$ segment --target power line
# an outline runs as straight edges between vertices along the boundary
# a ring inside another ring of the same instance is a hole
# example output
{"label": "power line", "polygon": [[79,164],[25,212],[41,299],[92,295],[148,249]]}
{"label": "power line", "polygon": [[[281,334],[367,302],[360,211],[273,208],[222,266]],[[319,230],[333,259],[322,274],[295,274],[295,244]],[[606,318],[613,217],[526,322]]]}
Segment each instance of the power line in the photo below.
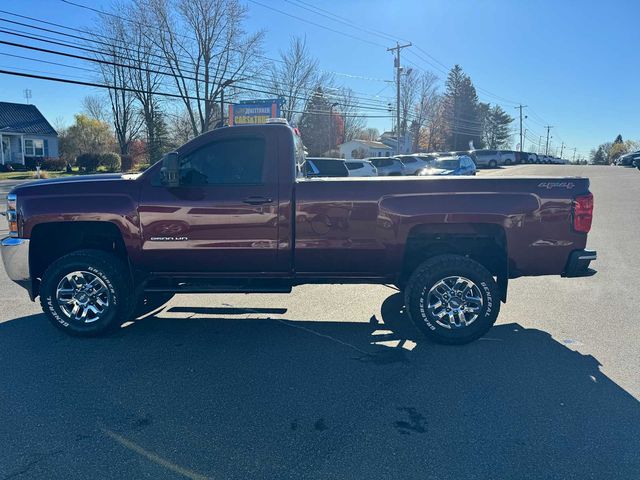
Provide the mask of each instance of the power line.
{"label": "power line", "polygon": [[[168,77],[202,82],[203,80],[193,77],[182,75],[178,75],[164,71],[154,70],[149,68],[110,61],[98,58],[94,58],[81,55],[22,44],[0,40],[0,44],[4,44],[15,47],[28,49],[50,54],[64,56],[70,58],[108,65],[124,68],[149,72]],[[8,32],[0,28],[0,33],[7,33],[25,38],[81,50],[103,56],[116,57],[131,61],[136,60],[113,52],[106,52],[49,40],[43,40],[33,36],[19,33]],[[233,88],[278,96],[278,92],[261,90],[250,87],[242,87],[237,84],[250,84],[245,80],[238,80],[234,82]],[[361,105],[364,110],[369,110],[388,111],[382,105],[366,104],[360,101]],[[306,101],[308,97],[291,96],[296,99]],[[156,63],[148,62],[149,65],[164,66]],[[262,88],[272,88],[268,86],[257,84]],[[186,71],[189,73],[195,74],[195,72]],[[345,104],[339,101],[340,105],[345,105]]]}
{"label": "power line", "polygon": [[[143,93],[143,91],[127,87],[119,87],[93,82],[65,79],[56,77],[37,75],[21,72],[0,69],[0,74],[30,78],[84,86],[109,89],[120,91],[125,91],[135,93]],[[156,95],[183,99],[196,100],[200,100],[198,97],[188,96],[166,92],[155,92]],[[312,111],[307,110],[303,111],[294,111],[294,113],[332,116],[333,114],[327,111]],[[389,118],[389,116],[384,116],[362,115],[358,114],[350,115],[340,114],[343,116],[352,117],[375,118]]]}
{"label": "power line", "polygon": [[[88,48],[84,45],[80,45],[76,43],[62,42],[55,38],[42,35],[27,34],[18,30],[0,30],[7,34],[19,36],[30,39],[44,42],[53,43],[57,45],[103,55],[116,56],[128,60],[132,60],[131,57],[117,53],[112,51],[108,52]],[[358,100],[360,103],[367,102],[371,105],[378,104],[381,108],[385,102],[372,97],[368,94],[354,92],[354,99]],[[37,30],[42,30],[62,36],[68,36],[74,38],[83,38],[78,36],[70,34],[10,20],[4,19],[0,20],[21,25]],[[135,49],[128,48],[120,44],[108,43],[93,39],[88,39],[84,38],[85,42],[88,41],[104,45],[110,48],[120,49],[132,51],[138,53]],[[270,79],[262,77],[254,70],[247,69],[254,77],[266,83],[270,83]],[[98,37],[108,39],[112,42],[118,42],[118,40],[102,35],[97,35]],[[149,56],[164,60],[164,57],[152,53],[148,53]],[[148,64],[164,68],[164,64],[148,62]],[[348,76],[352,75],[338,72],[331,72]],[[195,62],[190,62],[192,66],[196,66]],[[181,64],[185,62],[178,62]],[[312,89],[306,91],[312,91]]]}

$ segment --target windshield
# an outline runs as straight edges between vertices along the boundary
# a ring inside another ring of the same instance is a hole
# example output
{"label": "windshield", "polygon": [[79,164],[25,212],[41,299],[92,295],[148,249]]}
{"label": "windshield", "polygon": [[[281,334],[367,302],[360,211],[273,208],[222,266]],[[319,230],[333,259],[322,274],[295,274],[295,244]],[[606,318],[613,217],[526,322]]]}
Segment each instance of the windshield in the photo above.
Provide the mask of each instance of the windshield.
{"label": "windshield", "polygon": [[453,170],[459,168],[460,164],[460,160],[451,158],[452,159],[444,159],[440,158],[432,162],[431,166],[438,169]]}

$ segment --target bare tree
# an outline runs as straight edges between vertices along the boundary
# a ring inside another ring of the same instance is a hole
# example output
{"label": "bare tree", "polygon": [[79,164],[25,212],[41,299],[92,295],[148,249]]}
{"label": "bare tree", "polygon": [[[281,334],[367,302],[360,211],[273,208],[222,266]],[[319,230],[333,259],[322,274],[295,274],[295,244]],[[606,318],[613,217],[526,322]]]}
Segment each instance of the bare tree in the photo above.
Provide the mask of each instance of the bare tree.
{"label": "bare tree", "polygon": [[429,120],[433,118],[436,113],[437,103],[437,83],[438,77],[431,72],[425,72],[417,79],[416,92],[417,101],[414,107],[414,116],[411,124],[412,144],[412,148],[414,152],[418,151],[422,131]]}
{"label": "bare tree", "polygon": [[270,68],[271,87],[277,95],[285,100],[283,111],[285,118],[290,122],[299,117],[308,99],[314,90],[319,84],[324,83],[318,65],[317,59],[313,58],[309,52],[306,43],[306,39],[299,37],[292,37],[288,49],[280,52],[281,62],[274,62]]}
{"label": "bare tree", "polygon": [[[153,37],[157,34],[153,29],[145,28],[129,28],[124,32],[128,46],[126,59],[130,67],[128,72],[130,84],[134,91],[133,94],[138,102],[141,115],[144,122],[149,159],[152,164],[159,159],[162,154],[162,114],[158,93],[166,73],[161,62],[161,52]],[[128,17],[136,26],[152,24],[151,12],[145,0],[137,0],[125,10]]]}
{"label": "bare tree", "polygon": [[107,123],[110,123],[110,114],[109,110],[110,108],[105,97],[101,95],[86,95],[82,101],[82,112],[91,118]]}
{"label": "bare tree", "polygon": [[380,133],[378,129],[376,128],[367,128],[363,130],[362,130],[356,134],[355,139],[367,140],[372,141],[377,141],[380,137]]}
{"label": "bare tree", "polygon": [[240,82],[249,76],[248,69],[259,54],[264,32],[248,34],[242,29],[247,9],[237,0],[147,0],[156,27],[153,38],[161,51],[168,71],[171,75],[187,112],[194,135],[208,131],[215,126],[216,117],[219,112],[217,101],[225,87]]}
{"label": "bare tree", "polygon": [[359,101],[351,88],[339,88],[335,94],[331,95],[331,99],[336,103],[335,109],[342,118],[343,122],[343,129],[344,143],[356,138],[357,134],[367,127],[366,117],[361,114],[361,109]]}
{"label": "bare tree", "polygon": [[98,20],[99,39],[106,37],[112,40],[95,56],[103,62],[98,64],[103,83],[108,86],[108,96],[111,108],[111,117],[119,149],[121,154],[128,154],[130,144],[140,131],[141,123],[135,104],[136,97],[131,93],[130,74],[130,69],[123,60],[128,49],[126,33],[127,29],[124,23],[124,17],[101,14]]}
{"label": "bare tree", "polygon": [[433,113],[429,117],[423,130],[420,135],[420,145],[428,151],[436,151],[444,149],[446,145],[446,139],[449,134],[450,128],[447,118],[447,110],[443,95],[435,94],[432,101],[433,107]]}
{"label": "bare tree", "polygon": [[400,86],[401,93],[400,98],[400,137],[404,137],[406,135],[409,124],[411,120],[412,110],[415,104],[418,89],[417,85],[418,81],[418,75],[414,69],[409,69],[401,75]]}

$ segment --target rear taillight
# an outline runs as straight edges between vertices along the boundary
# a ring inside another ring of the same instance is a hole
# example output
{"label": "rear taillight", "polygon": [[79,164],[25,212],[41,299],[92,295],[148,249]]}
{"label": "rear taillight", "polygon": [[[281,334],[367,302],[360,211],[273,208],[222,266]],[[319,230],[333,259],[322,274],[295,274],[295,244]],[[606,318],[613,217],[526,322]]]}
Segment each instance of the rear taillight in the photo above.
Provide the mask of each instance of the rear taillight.
{"label": "rear taillight", "polygon": [[593,214],[593,208],[594,202],[593,195],[591,193],[575,197],[573,207],[573,226],[575,231],[584,233],[588,233],[591,229]]}
{"label": "rear taillight", "polygon": [[17,208],[17,199],[15,193],[9,193],[7,196],[7,205],[6,216],[8,221],[9,231],[9,235],[13,237],[18,237]]}

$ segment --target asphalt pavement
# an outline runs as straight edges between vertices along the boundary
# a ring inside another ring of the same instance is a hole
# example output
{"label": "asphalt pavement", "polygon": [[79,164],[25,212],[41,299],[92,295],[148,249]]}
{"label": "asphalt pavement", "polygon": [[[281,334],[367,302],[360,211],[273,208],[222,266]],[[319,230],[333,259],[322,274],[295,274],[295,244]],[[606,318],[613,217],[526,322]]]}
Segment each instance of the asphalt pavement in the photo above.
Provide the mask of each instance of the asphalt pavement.
{"label": "asphalt pavement", "polygon": [[0,479],[174,478],[251,479],[415,479],[640,479],[640,318],[638,296],[640,220],[636,207],[640,194],[640,171],[616,167],[533,165],[482,171],[480,175],[583,175],[591,178],[595,202],[595,219],[588,247],[598,251],[595,277],[576,279],[547,277],[514,279],[497,325],[483,338],[467,346],[449,347],[427,343],[405,319],[400,294],[385,286],[301,286],[289,295],[185,295],[176,297],[160,314],[133,323],[112,336],[98,339],[73,339],[54,329],[21,289],[0,272]]}

